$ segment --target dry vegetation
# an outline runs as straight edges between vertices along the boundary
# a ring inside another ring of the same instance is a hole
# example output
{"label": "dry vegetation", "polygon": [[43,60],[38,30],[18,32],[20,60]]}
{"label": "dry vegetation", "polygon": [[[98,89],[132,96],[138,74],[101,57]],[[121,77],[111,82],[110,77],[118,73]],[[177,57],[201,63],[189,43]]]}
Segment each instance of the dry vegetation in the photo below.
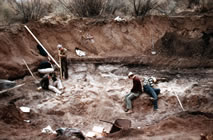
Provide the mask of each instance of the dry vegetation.
{"label": "dry vegetation", "polygon": [[38,20],[44,16],[52,14],[55,15],[65,15],[70,14],[79,17],[95,17],[99,16],[109,17],[118,15],[123,16],[130,16],[141,17],[141,19],[148,14],[159,14],[174,15],[177,13],[177,9],[196,9],[200,12],[205,12],[209,11],[213,9],[213,2],[210,0],[189,0],[185,1],[171,0],[125,0],[127,1],[119,0],[50,0],[0,0],[0,25],[6,25],[19,22],[25,23],[34,20]]}

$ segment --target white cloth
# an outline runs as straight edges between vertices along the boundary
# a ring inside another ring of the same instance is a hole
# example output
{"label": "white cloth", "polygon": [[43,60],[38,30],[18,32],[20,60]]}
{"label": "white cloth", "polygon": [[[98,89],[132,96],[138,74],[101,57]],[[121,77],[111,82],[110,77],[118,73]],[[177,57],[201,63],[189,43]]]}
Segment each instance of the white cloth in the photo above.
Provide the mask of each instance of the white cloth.
{"label": "white cloth", "polygon": [[64,89],[63,88],[63,87],[62,83],[60,79],[58,79],[52,84],[60,90]]}
{"label": "white cloth", "polygon": [[85,52],[78,49],[76,49],[76,54],[81,57],[84,56],[86,56],[86,53]]}
{"label": "white cloth", "polygon": [[127,20],[120,18],[118,15],[114,20],[119,22],[124,21],[125,21]]}
{"label": "white cloth", "polygon": [[50,90],[54,92],[58,95],[59,93],[59,95],[63,93],[58,89],[55,87],[51,85],[48,86],[49,90]]}
{"label": "white cloth", "polygon": [[53,73],[54,71],[54,69],[52,68],[46,68],[44,69],[38,69],[38,73],[39,72],[43,74]]}

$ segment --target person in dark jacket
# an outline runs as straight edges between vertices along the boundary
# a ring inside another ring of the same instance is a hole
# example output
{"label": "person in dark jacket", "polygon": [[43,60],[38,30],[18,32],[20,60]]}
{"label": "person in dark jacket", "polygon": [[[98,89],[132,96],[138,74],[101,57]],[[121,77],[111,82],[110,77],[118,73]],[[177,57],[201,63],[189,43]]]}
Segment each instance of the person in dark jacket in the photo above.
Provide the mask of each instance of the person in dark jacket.
{"label": "person in dark jacket", "polygon": [[38,69],[41,69],[52,68],[52,66],[50,62],[48,61],[43,61],[39,64]]}
{"label": "person in dark jacket", "polygon": [[155,85],[153,84],[157,82],[157,79],[154,77],[148,77],[150,78],[146,77],[148,78],[144,78],[143,86],[144,92],[151,96],[152,98],[153,96],[153,99],[154,111],[158,110],[158,101],[157,103],[158,99],[158,94],[160,94],[160,89],[152,87]]}
{"label": "person in dark jacket", "polygon": [[131,72],[129,72],[128,77],[128,78],[133,80],[133,86],[130,92],[131,93],[128,93],[125,97],[126,108],[125,111],[126,112],[130,113],[133,112],[132,109],[132,100],[138,97],[139,97],[139,96],[142,92],[142,86],[139,78]]}
{"label": "person in dark jacket", "polygon": [[40,84],[42,88],[43,89],[48,90],[49,88],[48,89],[49,85],[49,80],[50,76],[49,75],[45,75],[47,76],[44,76],[40,82]]}
{"label": "person in dark jacket", "polygon": [[44,61],[40,62],[40,63],[38,67],[38,71],[40,75],[40,77],[42,77],[46,74],[53,73],[54,71],[54,66],[53,66],[51,61],[49,57],[48,60],[49,61]]}

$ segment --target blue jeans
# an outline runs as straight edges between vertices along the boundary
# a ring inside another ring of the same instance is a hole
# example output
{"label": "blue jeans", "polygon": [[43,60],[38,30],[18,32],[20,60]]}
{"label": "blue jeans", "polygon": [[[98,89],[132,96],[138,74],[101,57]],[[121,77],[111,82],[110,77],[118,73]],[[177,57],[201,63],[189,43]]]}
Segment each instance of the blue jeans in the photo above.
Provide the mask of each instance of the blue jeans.
{"label": "blue jeans", "polygon": [[154,88],[149,85],[144,85],[143,88],[144,88],[144,92],[145,92],[150,95],[150,96],[154,98],[153,104],[154,106],[155,111],[157,108],[158,110],[158,103],[157,102],[158,98],[158,94],[160,94],[160,89],[158,89]]}
{"label": "blue jeans", "polygon": [[128,109],[132,109],[132,100],[139,96],[141,94],[139,93],[135,93],[131,92],[129,93],[125,96],[126,109],[127,108]]}

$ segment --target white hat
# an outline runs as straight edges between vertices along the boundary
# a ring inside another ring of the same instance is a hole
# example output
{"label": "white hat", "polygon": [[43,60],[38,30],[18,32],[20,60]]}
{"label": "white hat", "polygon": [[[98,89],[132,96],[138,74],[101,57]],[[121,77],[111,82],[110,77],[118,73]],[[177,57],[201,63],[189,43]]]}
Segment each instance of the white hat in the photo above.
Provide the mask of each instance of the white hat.
{"label": "white hat", "polygon": [[150,77],[152,78],[154,83],[158,82],[156,81],[158,80],[154,77]]}
{"label": "white hat", "polygon": [[57,46],[58,49],[62,48],[62,46],[63,45],[59,44]]}
{"label": "white hat", "polygon": [[129,72],[128,75],[128,77],[135,75],[131,72]]}

